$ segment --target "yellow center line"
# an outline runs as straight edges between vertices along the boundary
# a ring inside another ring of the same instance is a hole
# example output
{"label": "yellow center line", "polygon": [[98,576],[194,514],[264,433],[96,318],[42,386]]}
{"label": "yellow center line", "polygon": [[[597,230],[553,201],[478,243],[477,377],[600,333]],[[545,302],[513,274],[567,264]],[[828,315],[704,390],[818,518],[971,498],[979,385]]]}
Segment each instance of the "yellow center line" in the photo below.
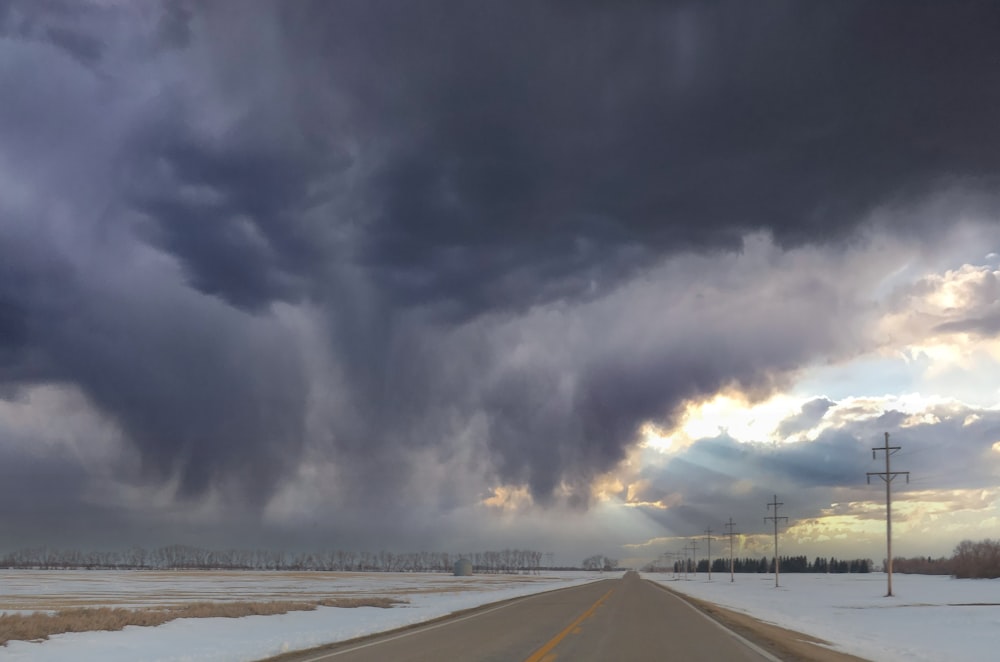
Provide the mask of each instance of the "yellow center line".
{"label": "yellow center line", "polygon": [[554,648],[583,621],[592,615],[599,606],[603,602],[612,594],[614,589],[610,589],[606,594],[599,599],[567,627],[529,657],[525,662],[542,662],[546,655]]}

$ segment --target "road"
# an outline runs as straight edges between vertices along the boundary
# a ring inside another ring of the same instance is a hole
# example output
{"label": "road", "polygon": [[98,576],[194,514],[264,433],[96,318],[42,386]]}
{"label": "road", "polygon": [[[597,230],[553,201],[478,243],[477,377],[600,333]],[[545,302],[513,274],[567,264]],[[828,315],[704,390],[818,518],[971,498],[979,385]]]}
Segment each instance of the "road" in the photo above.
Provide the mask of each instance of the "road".
{"label": "road", "polygon": [[630,572],[620,579],[602,581],[523,598],[418,628],[281,659],[300,662],[433,662],[452,661],[487,662],[619,661],[760,662],[773,659],[750,648],[746,643],[668,592]]}

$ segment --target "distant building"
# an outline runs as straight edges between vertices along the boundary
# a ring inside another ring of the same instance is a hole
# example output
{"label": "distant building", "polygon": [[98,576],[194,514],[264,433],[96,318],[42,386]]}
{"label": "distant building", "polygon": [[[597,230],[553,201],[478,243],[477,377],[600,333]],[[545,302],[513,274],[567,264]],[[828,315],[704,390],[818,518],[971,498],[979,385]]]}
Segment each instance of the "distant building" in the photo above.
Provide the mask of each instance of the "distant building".
{"label": "distant building", "polygon": [[454,563],[454,576],[471,576],[473,572],[471,560],[463,558]]}

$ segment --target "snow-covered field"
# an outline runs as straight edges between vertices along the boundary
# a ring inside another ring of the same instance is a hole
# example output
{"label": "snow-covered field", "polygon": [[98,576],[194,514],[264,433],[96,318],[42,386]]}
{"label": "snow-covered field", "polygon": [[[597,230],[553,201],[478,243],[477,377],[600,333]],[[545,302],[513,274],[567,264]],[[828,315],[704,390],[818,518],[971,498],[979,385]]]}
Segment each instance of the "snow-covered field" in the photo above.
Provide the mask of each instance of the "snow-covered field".
{"label": "snow-covered field", "polygon": [[833,643],[835,649],[875,661],[977,662],[1000,659],[1000,580],[956,580],[948,577],[893,574],[893,598],[886,598],[886,576],[880,573],[847,575],[795,574],[781,575],[779,588],[774,588],[774,575],[736,575],[736,581],[731,583],[728,575],[714,575],[710,583],[704,574],[690,581],[674,580],[672,575],[644,575],[676,590]]}
{"label": "snow-covered field", "polygon": [[[240,618],[179,619],[155,628],[129,627],[123,631],[62,634],[40,643],[12,642],[0,649],[0,660],[100,660],[128,662],[144,660],[230,661],[250,660],[396,628],[486,603],[620,575],[589,573],[550,573],[537,576],[492,576],[456,577],[430,574],[352,573],[12,571],[0,573],[0,612],[26,612],[80,606],[153,606],[203,600],[316,600],[327,597],[390,596],[410,601],[392,609],[364,608],[347,609],[320,607],[316,611]],[[897,574],[894,578],[894,598],[885,598],[885,575],[875,573],[867,575],[785,574],[776,590],[772,575],[738,575],[732,584],[727,575],[676,581],[672,575],[644,575],[674,589],[834,643],[836,649],[879,662],[908,661],[976,661],[996,659],[1000,645],[1000,580],[954,580],[949,578]]]}
{"label": "snow-covered field", "polygon": [[208,600],[315,600],[331,597],[386,596],[409,601],[391,609],[318,607],[315,611],[239,618],[178,619],[157,627],[131,627],[115,632],[68,633],[54,636],[43,642],[11,642],[0,648],[0,660],[28,660],[42,662],[92,660],[123,662],[182,660],[212,662],[252,660],[401,627],[487,603],[612,577],[620,574],[554,572],[536,576],[484,575],[457,578],[449,575],[389,573],[196,572],[14,571],[0,572],[0,611],[23,613],[84,606],[140,607]]}

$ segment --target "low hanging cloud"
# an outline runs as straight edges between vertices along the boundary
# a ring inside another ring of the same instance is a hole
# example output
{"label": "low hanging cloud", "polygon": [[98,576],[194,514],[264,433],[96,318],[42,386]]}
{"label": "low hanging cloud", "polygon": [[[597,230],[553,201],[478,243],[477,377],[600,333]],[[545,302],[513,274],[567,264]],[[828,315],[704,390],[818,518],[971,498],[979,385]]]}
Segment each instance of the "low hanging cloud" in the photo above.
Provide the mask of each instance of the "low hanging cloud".
{"label": "low hanging cloud", "polygon": [[[232,507],[263,513],[276,494],[285,498],[306,462],[329,468],[340,502],[390,510],[414,494],[428,515],[479,499],[496,485],[526,486],[535,502],[588,505],[590,483],[625,459],[644,421],[668,422],[683,403],[732,387],[762,398],[816,358],[846,356],[869,343],[863,328],[873,314],[862,292],[885,274],[862,259],[872,237],[905,227],[912,243],[945,231],[913,211],[937,195],[963,209],[995,210],[997,103],[979,82],[995,79],[994,7],[912,8],[904,21],[889,7],[847,2],[831,7],[664,4],[611,9],[599,3],[369,3],[141,4],[7,2],[0,4],[0,266],[0,392],[11,398],[44,384],[69,384],[118,430],[138,461],[115,474],[124,483],[170,484],[184,500],[220,497]],[[475,476],[449,492],[422,480],[436,463]]]}

